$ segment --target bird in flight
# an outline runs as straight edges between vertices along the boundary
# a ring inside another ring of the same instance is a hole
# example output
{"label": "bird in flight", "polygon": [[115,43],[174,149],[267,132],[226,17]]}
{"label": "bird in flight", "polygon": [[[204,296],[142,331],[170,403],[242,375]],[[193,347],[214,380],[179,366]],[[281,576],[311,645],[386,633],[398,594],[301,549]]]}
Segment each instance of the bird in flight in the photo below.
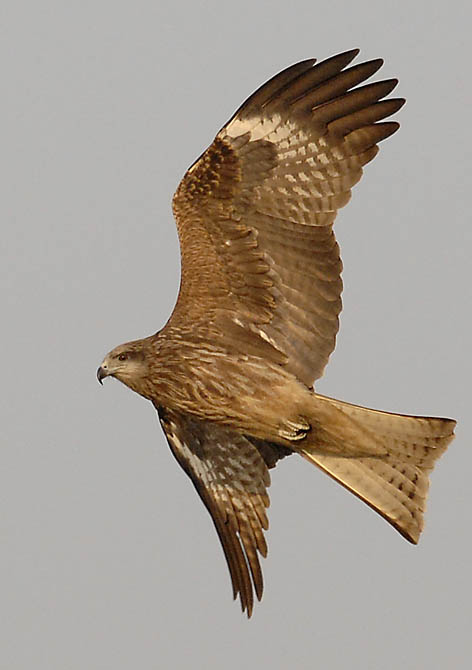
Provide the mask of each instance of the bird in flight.
{"label": "bird in flight", "polygon": [[397,122],[383,121],[402,107],[404,99],[388,97],[397,84],[396,78],[364,84],[382,65],[380,58],[348,67],[359,51],[353,49],[316,64],[315,59],[304,60],[280,72],[249,97],[184,176],[172,200],[181,248],[181,284],[177,303],[167,325],[154,335],[118,346],[106,355],[97,372],[98,380],[114,377],[154,404],[172,452],[193,483],[213,519],[230,571],[234,598],[239,595],[242,608],[251,617],[255,594],[260,601],[264,584],[258,555],[267,556],[266,541],[269,471],[281,459],[295,452],[318,467],[380,514],[410,542],[417,543],[421,532],[431,469],[453,438],[455,420],[401,415],[364,408],[318,394],[313,390],[334,348],[341,308],[342,266],[333,226],[337,211],[346,204],[367,163],[377,155],[379,142],[391,136],[399,127]]}

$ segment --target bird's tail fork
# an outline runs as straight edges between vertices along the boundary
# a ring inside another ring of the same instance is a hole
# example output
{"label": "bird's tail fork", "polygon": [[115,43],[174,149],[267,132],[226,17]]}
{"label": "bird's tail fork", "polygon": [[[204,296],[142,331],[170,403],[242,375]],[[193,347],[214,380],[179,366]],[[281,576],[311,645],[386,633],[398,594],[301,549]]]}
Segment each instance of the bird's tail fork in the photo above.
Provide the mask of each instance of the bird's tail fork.
{"label": "bird's tail fork", "polygon": [[[318,435],[314,434],[314,443],[300,444],[297,450],[308,460],[324,471],[366,503],[388,521],[410,542],[417,543],[424,524],[423,518],[429,485],[429,475],[439,457],[444,453],[454,436],[455,421],[443,418],[421,417],[388,413],[353,405],[323,396],[316,395],[317,406],[325,409],[328,418],[331,409],[336,411],[331,416],[337,416],[351,423],[347,437],[342,426],[337,432],[333,421],[326,432],[329,441],[335,433],[338,445],[345,444],[344,454],[331,451],[323,453],[323,427]],[[363,435],[365,436],[367,447],[362,454]]]}

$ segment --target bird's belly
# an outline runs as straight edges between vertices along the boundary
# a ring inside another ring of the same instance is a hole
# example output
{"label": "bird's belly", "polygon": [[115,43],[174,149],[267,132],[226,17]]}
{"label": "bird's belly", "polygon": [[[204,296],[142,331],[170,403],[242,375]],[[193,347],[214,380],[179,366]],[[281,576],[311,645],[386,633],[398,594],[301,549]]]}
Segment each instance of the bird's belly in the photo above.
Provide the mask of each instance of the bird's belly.
{"label": "bird's belly", "polygon": [[282,367],[254,357],[242,356],[202,356],[183,362],[179,370],[174,366],[172,375],[168,375],[164,396],[159,404],[189,413],[201,419],[214,421],[261,439],[300,439],[309,427],[307,420],[303,418],[313,398],[312,392]]}

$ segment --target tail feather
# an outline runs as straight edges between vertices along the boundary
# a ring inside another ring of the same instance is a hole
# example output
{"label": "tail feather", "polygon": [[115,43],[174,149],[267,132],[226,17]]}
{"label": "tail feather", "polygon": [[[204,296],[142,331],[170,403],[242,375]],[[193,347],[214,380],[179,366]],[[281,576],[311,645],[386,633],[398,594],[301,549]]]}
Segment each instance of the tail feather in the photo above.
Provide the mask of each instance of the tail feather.
{"label": "tail feather", "polygon": [[313,448],[303,447],[299,450],[305,458],[316,465],[366,503],[388,521],[407,539],[416,544],[424,525],[423,517],[429,485],[429,475],[436,461],[444,452],[454,436],[453,431],[456,422],[449,419],[408,416],[372,410],[322,396],[317,395],[317,399],[330,404],[351,418],[361,431],[365,430],[369,437],[376,436],[381,449],[387,452],[384,456],[351,458],[322,453],[320,444]]}

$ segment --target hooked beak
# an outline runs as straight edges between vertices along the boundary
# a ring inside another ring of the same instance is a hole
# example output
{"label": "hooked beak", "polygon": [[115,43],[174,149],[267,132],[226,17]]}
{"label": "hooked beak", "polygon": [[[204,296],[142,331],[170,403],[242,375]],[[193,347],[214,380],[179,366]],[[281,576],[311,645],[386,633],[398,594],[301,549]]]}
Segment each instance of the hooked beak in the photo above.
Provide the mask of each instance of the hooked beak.
{"label": "hooked beak", "polygon": [[102,366],[100,366],[97,371],[97,378],[101,385],[102,384],[103,386],[103,379],[106,378],[109,374],[107,370]]}

